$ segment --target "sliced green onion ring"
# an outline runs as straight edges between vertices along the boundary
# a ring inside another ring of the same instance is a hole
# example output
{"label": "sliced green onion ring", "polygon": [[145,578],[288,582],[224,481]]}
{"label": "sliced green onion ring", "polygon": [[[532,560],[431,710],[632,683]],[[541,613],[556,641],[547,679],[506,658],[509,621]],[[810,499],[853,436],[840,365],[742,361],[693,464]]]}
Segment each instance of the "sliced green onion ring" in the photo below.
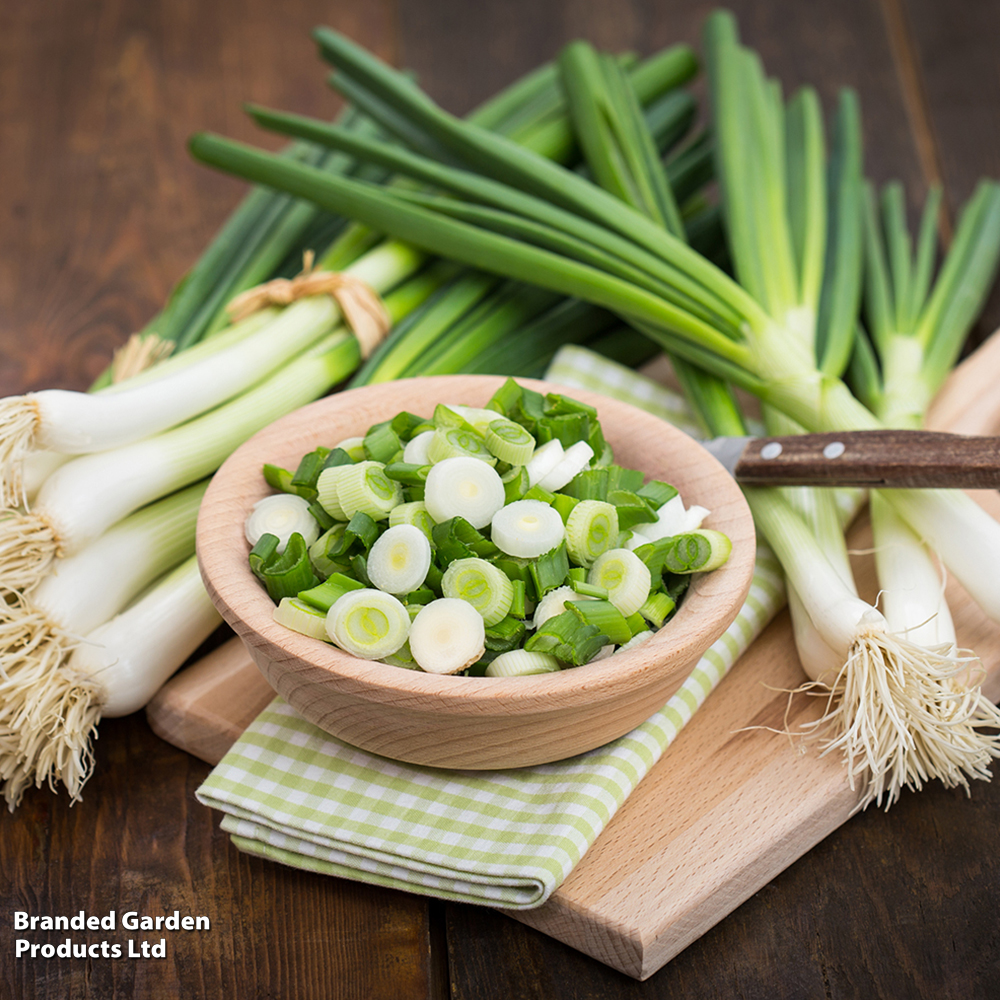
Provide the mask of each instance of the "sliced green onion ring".
{"label": "sliced green onion ring", "polygon": [[523,466],[530,460],[536,448],[536,441],[525,428],[513,421],[503,418],[492,420],[485,431],[485,442],[487,447],[497,459],[514,466]]}
{"label": "sliced green onion ring", "polygon": [[627,549],[618,548],[609,550],[601,555],[594,563],[589,573],[587,582],[607,589],[609,593],[609,601],[627,617],[640,609],[648,598],[651,584],[651,574],[645,563],[633,552]]}
{"label": "sliced green onion ring", "polygon": [[470,604],[482,615],[486,626],[496,625],[508,615],[513,598],[513,585],[506,575],[493,564],[478,558],[456,559],[449,565],[442,578],[442,592],[445,597],[460,599]]}
{"label": "sliced green onion ring", "polygon": [[435,431],[429,430],[417,435],[406,444],[403,451],[403,461],[407,463],[421,466],[430,464],[428,453],[430,444],[434,437]]}
{"label": "sliced green onion ring", "polygon": [[[366,461],[354,465],[337,467],[341,470],[336,482],[337,500],[347,520],[359,512],[363,512],[377,521],[387,519],[391,510],[403,501],[402,485],[387,476],[381,463]],[[319,478],[322,485],[323,476]]]}
{"label": "sliced green onion ring", "polygon": [[463,456],[446,459],[432,466],[426,481],[424,500],[428,512],[434,521],[439,523],[453,517],[460,516],[478,529],[487,526],[503,506],[505,498],[504,485],[498,473],[489,465],[475,458]]}
{"label": "sliced green onion ring", "polygon": [[394,595],[406,594],[418,588],[423,584],[430,566],[432,555],[429,539],[419,527],[411,524],[401,524],[388,528],[376,541],[370,551],[367,561],[367,573],[372,582],[378,589]]}
{"label": "sliced green onion ring", "polygon": [[328,636],[326,629],[326,615],[297,598],[287,597],[282,599],[273,612],[273,618],[275,622],[301,634],[323,641],[327,641]]}
{"label": "sliced green onion ring", "polygon": [[557,510],[540,500],[518,500],[497,511],[492,520],[492,540],[506,554],[522,558],[536,558],[558,546],[565,536],[565,528]]}
{"label": "sliced green onion ring", "polygon": [[560,490],[581,472],[588,467],[594,455],[594,451],[586,441],[579,441],[565,450],[561,459],[553,468],[538,481],[538,485],[547,490],[552,491]]}
{"label": "sliced green onion ring", "polygon": [[535,675],[539,674],[557,672],[562,669],[559,660],[547,653],[533,652],[522,650],[511,650],[496,657],[486,668],[485,676],[496,677],[509,677]]}
{"label": "sliced green onion ring", "polygon": [[407,640],[410,629],[410,618],[405,606],[394,596],[375,589],[366,588],[345,593],[331,608],[326,619],[326,628],[329,638],[344,650],[360,658],[376,660],[396,653]]}
{"label": "sliced green onion ring", "polygon": [[485,626],[483,618],[472,605],[460,599],[441,598],[423,607],[414,620],[410,629],[409,642],[412,656],[424,671],[437,674],[454,674],[470,666],[482,657],[485,650]]}
{"label": "sliced green onion ring", "polygon": [[589,568],[601,554],[617,544],[619,529],[617,510],[613,504],[597,500],[580,500],[570,512],[566,524],[566,537],[567,547],[570,558],[580,566]]}
{"label": "sliced green onion ring", "polygon": [[309,502],[303,498],[295,495],[282,493],[266,497],[256,503],[245,523],[245,535],[249,545],[254,546],[264,534],[272,534],[278,538],[277,552],[283,552],[291,535],[296,532],[302,535],[307,546],[315,542],[320,536],[319,525],[309,512]]}

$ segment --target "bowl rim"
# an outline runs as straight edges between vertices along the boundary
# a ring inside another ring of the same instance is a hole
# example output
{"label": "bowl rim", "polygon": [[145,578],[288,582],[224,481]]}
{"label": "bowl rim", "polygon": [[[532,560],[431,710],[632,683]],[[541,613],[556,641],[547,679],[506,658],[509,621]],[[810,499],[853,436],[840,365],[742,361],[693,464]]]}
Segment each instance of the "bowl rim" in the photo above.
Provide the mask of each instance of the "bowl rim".
{"label": "bowl rim", "polygon": [[[663,671],[684,657],[711,632],[712,644],[736,616],[752,582],[755,549],[752,517],[738,485],[719,463],[691,437],[661,419],[627,403],[586,390],[528,378],[517,378],[518,383],[541,392],[557,391],[596,406],[609,439],[615,438],[614,416],[629,414],[668,442],[669,449],[704,464],[703,477],[712,479],[714,501],[708,521],[736,525],[733,552],[724,567],[697,577],[674,618],[645,643],[612,657],[551,674],[504,678],[439,675],[357,658],[328,643],[296,633],[272,621],[274,603],[250,572],[243,524],[247,510],[260,498],[273,492],[258,472],[265,461],[276,460],[281,441],[303,432],[318,444],[354,435],[334,429],[338,425],[353,426],[368,409],[386,399],[385,420],[413,403],[396,398],[411,391],[436,402],[459,378],[485,400],[505,381],[505,376],[427,376],[361,387],[330,395],[288,414],[259,431],[232,453],[215,475],[202,502],[197,527],[198,562],[206,588],[222,615],[249,645],[275,661],[301,660],[349,688],[379,692],[398,701],[401,695],[420,699],[433,698],[442,711],[466,711],[471,698],[492,712],[522,714],[526,709],[542,712],[558,709],[565,699],[586,693],[596,699],[644,686],[651,671]],[[256,471],[259,487],[247,493],[234,494],[250,470]],[[665,656],[649,657],[659,647],[666,647]],[[717,592],[728,592],[729,600],[720,603]],[[295,453],[300,457],[311,447],[307,444]],[[685,495],[686,506],[700,499]]]}

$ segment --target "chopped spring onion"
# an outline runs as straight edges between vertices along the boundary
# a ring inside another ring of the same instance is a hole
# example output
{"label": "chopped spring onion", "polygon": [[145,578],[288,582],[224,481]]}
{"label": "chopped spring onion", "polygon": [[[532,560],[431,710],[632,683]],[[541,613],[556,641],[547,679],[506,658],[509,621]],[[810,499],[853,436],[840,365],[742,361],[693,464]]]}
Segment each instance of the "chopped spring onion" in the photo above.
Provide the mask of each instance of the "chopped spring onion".
{"label": "chopped spring onion", "polygon": [[452,561],[443,575],[441,586],[443,595],[448,598],[458,598],[472,605],[482,616],[487,627],[496,625],[508,615],[513,598],[513,586],[507,576],[493,564],[479,558],[467,558]]}
{"label": "chopped spring onion", "polygon": [[282,493],[265,497],[256,503],[246,521],[245,536],[250,546],[255,546],[264,534],[272,534],[278,538],[277,552],[283,552],[291,535],[297,532],[302,535],[306,545],[312,545],[318,538],[320,533],[319,524],[309,511],[310,503],[299,496]]}
{"label": "chopped spring onion", "polygon": [[627,547],[634,548],[644,543],[691,532],[699,529],[704,520],[711,513],[705,508],[696,504],[686,509],[681,497],[677,494],[659,508],[656,522],[650,523],[641,523],[632,526],[633,536]]}
{"label": "chopped spring onion", "polygon": [[624,616],[630,616],[641,608],[649,596],[651,584],[651,576],[649,568],[635,553],[627,549],[610,549],[598,557],[588,573],[587,582],[607,589],[610,601]]}
{"label": "chopped spring onion", "polygon": [[321,471],[316,484],[317,500],[322,507],[335,520],[349,520],[339,502],[337,490],[337,485],[342,473],[352,466],[344,464],[342,465],[329,466]]}
{"label": "chopped spring onion", "polygon": [[326,614],[297,598],[284,597],[274,610],[273,617],[275,622],[301,634],[323,641],[327,640],[328,636],[326,628]]}
{"label": "chopped spring onion", "polygon": [[588,466],[594,455],[594,451],[586,441],[578,441],[565,450],[559,462],[546,474],[539,479],[538,484],[541,488],[551,491],[560,490]]}
{"label": "chopped spring onion", "polygon": [[537,448],[525,467],[528,473],[530,485],[535,486],[547,475],[554,470],[563,459],[564,451],[562,443],[558,439],[554,439]]}
{"label": "chopped spring onion", "polygon": [[639,613],[647,620],[657,628],[661,627],[669,616],[675,609],[677,603],[670,595],[664,592],[656,592],[651,594],[639,609]]}
{"label": "chopped spring onion", "polygon": [[406,608],[396,597],[378,590],[365,588],[346,592],[331,608],[325,621],[328,637],[344,650],[360,658],[375,660],[396,653],[407,640],[410,629],[410,619]]}
{"label": "chopped spring onion", "polygon": [[620,646],[617,651],[622,652],[642,644],[652,637],[655,633],[649,629],[638,633],[627,642]]}
{"label": "chopped spring onion", "polygon": [[428,512],[435,522],[439,523],[454,517],[462,517],[477,529],[487,526],[503,506],[505,498],[503,482],[493,467],[478,459],[467,456],[449,457],[432,465],[426,481],[424,500]]}
{"label": "chopped spring onion", "polygon": [[524,650],[531,652],[541,652],[550,654],[560,661],[578,666],[590,662],[608,644],[607,638],[598,627],[587,622],[575,611],[577,604],[570,602],[563,612],[548,619],[541,626],[525,643]]}
{"label": "chopped spring onion", "polygon": [[[327,613],[326,633],[345,648],[343,610],[377,592],[399,597],[413,622],[432,604],[438,614],[462,606],[481,616],[483,628],[466,637],[474,650],[461,646],[460,667],[450,655],[430,669],[445,673],[468,667],[475,652],[475,676],[482,676],[492,658],[522,647],[577,665],[607,656],[658,617],[665,622],[684,590],[665,565],[690,571],[713,563],[729,541],[713,531],[646,544],[639,554],[609,548],[618,540],[620,511],[650,520],[676,491],[662,482],[645,483],[642,472],[613,465],[582,471],[594,452],[589,443],[604,441],[595,410],[561,395],[540,396],[510,380],[490,399],[490,409],[436,406],[434,433],[450,432],[479,437],[469,420],[486,427],[515,427],[540,426],[542,435],[563,434],[552,439],[575,466],[570,472],[576,495],[549,491],[540,485],[528,488],[525,496],[504,506],[504,482],[492,466],[465,454],[422,467],[395,460],[407,436],[420,434],[428,421],[407,411],[373,426],[363,438],[366,453],[394,457],[385,468],[375,459],[350,464],[343,449],[318,449],[301,459],[296,473],[275,477],[274,467],[265,466],[265,477],[279,489],[314,488],[320,500],[352,508],[344,485],[374,469],[399,486],[403,498],[421,496],[391,508],[386,529],[364,511],[356,511],[348,524],[335,523],[307,551],[300,534],[293,534],[284,556],[277,553],[277,537],[267,533],[250,554],[250,564],[275,600],[294,595],[310,610]],[[415,639],[411,628],[407,653],[368,656],[422,666],[419,632]],[[478,513],[454,506],[485,491],[496,491],[488,510]],[[657,575],[657,601],[649,596],[653,572]],[[380,642],[385,622],[368,628]],[[566,523],[573,527],[571,566]],[[528,479],[525,467],[515,466],[521,481]],[[305,579],[297,593],[294,584],[300,571]],[[586,434],[588,441],[572,441],[573,434]],[[327,578],[315,586],[314,571]],[[476,519],[481,529],[454,508]],[[517,417],[495,416],[501,409]]]}
{"label": "chopped spring onion", "polygon": [[459,427],[439,427],[434,433],[427,449],[428,460],[432,463],[439,463],[445,459],[457,457],[471,457],[494,464],[495,460],[481,436],[473,430]]}
{"label": "chopped spring onion", "polygon": [[497,512],[492,520],[491,529],[493,542],[506,554],[520,558],[536,558],[560,545],[565,535],[565,528],[559,513],[548,504],[538,500],[519,500],[507,505]]}
{"label": "chopped spring onion", "polygon": [[494,419],[488,424],[485,436],[485,444],[498,460],[516,466],[524,466],[531,458],[535,449],[535,440],[525,428],[512,420]]}
{"label": "chopped spring onion", "polygon": [[342,440],[335,445],[335,449],[341,449],[349,456],[352,462],[359,462],[365,460],[366,456],[364,450],[364,438],[355,436]]}
{"label": "chopped spring onion", "polygon": [[390,511],[388,521],[391,528],[399,525],[413,525],[420,529],[430,539],[434,525],[424,501],[411,501],[397,506]]}
{"label": "chopped spring onion", "polygon": [[650,544],[649,548],[641,546],[633,551],[649,565],[655,567],[657,571],[678,574],[687,574],[697,572],[708,572],[721,566],[727,561],[731,551],[731,543],[727,536],[717,531],[700,529],[696,531],[661,539]]}
{"label": "chopped spring onion", "polygon": [[546,653],[530,652],[523,650],[511,650],[498,656],[486,667],[485,676],[494,677],[509,677],[533,675],[556,672],[561,670],[561,665],[555,657]]}
{"label": "chopped spring onion", "polygon": [[420,433],[407,442],[403,452],[403,461],[409,464],[421,466],[430,464],[429,451],[430,444],[435,435],[435,431],[429,430]]}
{"label": "chopped spring onion", "polygon": [[550,591],[541,598],[536,606],[531,624],[533,629],[537,630],[549,619],[563,613],[567,601],[587,600],[591,598],[579,594],[570,586],[563,586]]}
{"label": "chopped spring onion", "polygon": [[465,669],[480,659],[485,651],[485,621],[476,609],[463,600],[452,598],[441,598],[424,606],[413,621],[409,637],[410,649],[414,659],[424,671],[439,674],[453,674]]}
{"label": "chopped spring onion", "polygon": [[607,502],[595,500],[580,500],[570,512],[566,524],[566,542],[569,556],[577,565],[588,568],[592,566],[597,557],[617,543],[619,532],[618,515],[615,506]]}
{"label": "chopped spring onion", "polygon": [[472,407],[459,404],[447,404],[446,408],[457,414],[476,431],[484,436],[491,423],[497,419],[497,412],[492,409]]}
{"label": "chopped spring onion", "polygon": [[283,552],[278,551],[279,539],[274,535],[265,533],[251,550],[248,559],[251,570],[265,586],[271,599],[278,602],[285,597],[294,595],[314,586],[319,582],[314,571],[309,552],[302,535],[294,531],[290,536]]}
{"label": "chopped spring onion", "polygon": [[368,575],[375,587],[388,593],[396,595],[406,594],[419,588],[424,582],[431,564],[432,554],[428,536],[421,528],[411,524],[404,523],[389,527],[376,541],[369,552],[366,566]]}
{"label": "chopped spring onion", "polygon": [[349,519],[359,512],[363,512],[377,521],[387,519],[391,510],[402,502],[403,494],[400,484],[387,476],[383,464],[372,461],[364,461],[356,464],[337,467],[341,470],[335,481],[337,500],[345,519]]}

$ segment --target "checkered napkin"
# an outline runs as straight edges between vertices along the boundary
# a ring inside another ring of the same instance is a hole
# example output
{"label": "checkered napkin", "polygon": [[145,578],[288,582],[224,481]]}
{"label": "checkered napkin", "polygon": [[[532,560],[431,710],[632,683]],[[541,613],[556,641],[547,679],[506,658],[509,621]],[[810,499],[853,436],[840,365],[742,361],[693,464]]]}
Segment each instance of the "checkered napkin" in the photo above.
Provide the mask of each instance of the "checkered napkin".
{"label": "checkered napkin", "polygon": [[[528,768],[478,772],[437,770],[385,759],[347,745],[300,718],[279,697],[254,721],[196,793],[201,802],[224,813],[222,825],[239,849],[293,866],[438,897],[520,910],[541,905],[569,874],[617,810],[784,601],[780,570],[772,555],[761,548],[749,597],[731,627],[704,655],[680,690],[650,719],[613,743],[568,760]],[[565,346],[555,358],[546,377],[565,386],[591,389],[621,399],[692,429],[682,399],[645,377],[583,349]]]}

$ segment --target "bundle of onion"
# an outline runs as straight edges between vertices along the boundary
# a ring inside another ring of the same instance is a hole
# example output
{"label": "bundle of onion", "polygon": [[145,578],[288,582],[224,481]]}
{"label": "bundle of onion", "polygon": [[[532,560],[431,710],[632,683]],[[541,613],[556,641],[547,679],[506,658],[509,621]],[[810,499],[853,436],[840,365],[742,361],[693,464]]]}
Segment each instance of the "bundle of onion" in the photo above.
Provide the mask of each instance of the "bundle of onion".
{"label": "bundle of onion", "polygon": [[[292,305],[284,298],[214,334],[202,344],[124,382],[90,394],[46,393],[4,402],[6,435],[0,448],[8,509],[0,515],[0,583],[7,595],[0,623],[3,707],[0,713],[0,775],[11,808],[29,783],[63,781],[76,799],[91,767],[89,743],[100,716],[138,709],[218,622],[190,560],[170,571],[189,551],[195,490],[182,489],[214,470],[235,446],[264,424],[329,390],[356,369],[372,339],[357,329],[368,316],[395,321],[407,316],[456,275],[455,269],[426,264],[423,253],[360,226],[348,226],[321,260],[319,270],[293,283]],[[574,148],[553,67],[542,67],[477,110],[475,119],[548,156],[567,158]],[[206,255],[213,267],[196,267],[159,319],[189,339],[218,325],[213,306],[248,285],[246,261],[232,260],[222,267],[216,244]],[[137,557],[89,616],[76,616],[72,596],[62,609],[55,594],[82,593],[96,561],[111,565],[126,538],[140,538],[149,560]],[[653,101],[692,75],[696,66],[689,51],[678,47],[628,69],[645,101]],[[273,199],[290,212],[301,239],[329,237],[331,215],[287,197],[255,192],[249,201],[256,211]],[[684,134],[693,115],[690,98],[667,97],[649,112],[661,133]],[[249,244],[255,262],[287,258],[290,223],[273,240]],[[281,161],[347,165],[351,158],[298,148]],[[168,508],[176,514],[186,496],[187,527],[168,528]],[[243,221],[226,226],[224,248],[237,246]],[[364,345],[337,321],[342,311],[350,316]],[[487,346],[471,332],[470,363]],[[165,575],[130,607],[135,592],[159,574]],[[302,220],[326,220],[320,235]],[[385,316],[368,288],[384,295]],[[345,270],[333,280],[320,277],[326,269]],[[32,510],[12,509],[31,495]],[[367,183],[383,177],[362,168]],[[158,501],[181,488],[176,498]]]}
{"label": "bundle of onion", "polygon": [[[735,282],[658,221],[583,178],[447,115],[407,80],[333,32],[317,35],[323,52],[354,85],[408,120],[413,150],[403,155],[376,142],[360,144],[327,128],[321,141],[370,161],[385,164],[447,194],[413,195],[328,177],[216,136],[196,136],[191,150],[205,162],[345,212],[444,256],[598,304],[615,312],[679,358],[746,389],[808,430],[865,429],[881,426],[835,374],[849,352],[857,290],[845,277],[857,261],[826,260],[826,218],[818,225],[824,166],[814,100],[805,95],[785,110],[754,55],[738,45],[731,17],[721,13],[711,18],[708,31],[718,165],[729,239],[736,258]],[[1000,527],[970,500],[925,490],[885,496],[933,547],[976,600],[998,621],[1000,610],[992,572],[1000,560]],[[898,644],[885,627],[857,608],[847,647],[891,657]],[[1000,227],[1000,186],[983,186],[981,220],[985,240]],[[841,338],[817,344],[814,333],[826,307],[838,315]],[[281,131],[320,138],[322,124],[305,125],[285,117]],[[970,546],[946,544],[959,533],[978,538],[979,565],[969,558]],[[884,772],[879,751],[866,756],[866,764]],[[855,596],[849,586],[838,605],[850,609]],[[850,225],[849,212],[835,217],[835,226]],[[941,654],[929,649],[926,654],[937,670]],[[814,592],[804,583],[798,590],[804,602]],[[974,714],[968,718],[974,732],[981,721]],[[980,767],[974,751],[970,771]]]}

